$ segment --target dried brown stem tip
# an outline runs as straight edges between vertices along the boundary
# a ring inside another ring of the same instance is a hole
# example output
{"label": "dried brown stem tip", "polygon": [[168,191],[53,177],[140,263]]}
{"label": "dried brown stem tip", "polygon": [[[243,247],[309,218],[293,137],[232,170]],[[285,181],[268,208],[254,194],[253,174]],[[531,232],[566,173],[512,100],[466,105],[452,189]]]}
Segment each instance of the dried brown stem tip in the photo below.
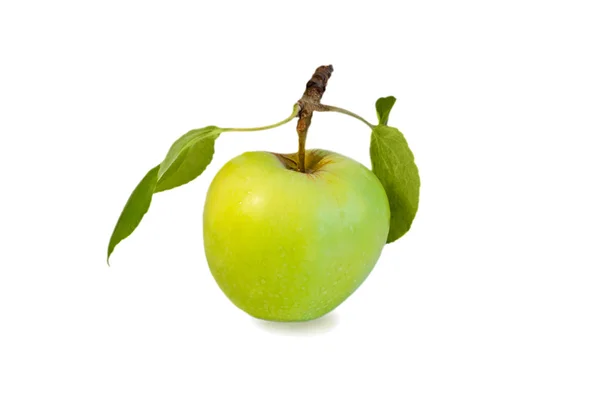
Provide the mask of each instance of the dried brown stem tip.
{"label": "dried brown stem tip", "polygon": [[300,107],[299,120],[297,126],[297,131],[299,140],[298,161],[298,171],[305,173],[305,147],[307,132],[311,122],[313,112],[319,108],[321,99],[325,91],[329,79],[333,71],[332,65],[318,67],[310,80],[306,83],[306,89],[302,97],[298,102]]}
{"label": "dried brown stem tip", "polygon": [[305,91],[302,100],[309,100],[313,103],[319,103],[326,89],[327,84],[330,77],[333,71],[333,67],[330,65],[326,66],[321,66],[317,68],[311,79],[307,82]]}

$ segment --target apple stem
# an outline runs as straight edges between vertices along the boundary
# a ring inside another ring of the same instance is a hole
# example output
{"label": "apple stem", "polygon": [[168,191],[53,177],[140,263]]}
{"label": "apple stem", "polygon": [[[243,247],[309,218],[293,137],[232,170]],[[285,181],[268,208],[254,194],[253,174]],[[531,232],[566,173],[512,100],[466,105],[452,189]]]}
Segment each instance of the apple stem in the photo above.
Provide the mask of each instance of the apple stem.
{"label": "apple stem", "polygon": [[299,119],[297,126],[297,131],[299,140],[298,159],[298,172],[306,173],[305,162],[305,147],[308,130],[311,123],[312,117],[314,111],[320,110],[321,106],[320,101],[325,91],[329,79],[333,71],[332,65],[318,67],[313,75],[306,85],[306,89],[302,97],[298,102],[300,108]]}

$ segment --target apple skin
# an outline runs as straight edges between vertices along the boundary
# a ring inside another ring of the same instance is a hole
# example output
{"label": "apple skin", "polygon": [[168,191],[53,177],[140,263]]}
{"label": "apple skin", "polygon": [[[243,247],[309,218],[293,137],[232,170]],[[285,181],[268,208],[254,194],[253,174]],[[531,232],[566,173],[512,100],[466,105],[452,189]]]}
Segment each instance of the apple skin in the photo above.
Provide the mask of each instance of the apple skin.
{"label": "apple skin", "polygon": [[367,277],[375,265],[386,242],[390,219],[389,203],[385,191],[377,177],[363,165],[347,157],[324,150],[309,150],[306,155],[307,173],[296,172],[280,155],[267,152],[247,152],[229,161],[216,175],[208,190],[203,217],[205,254],[212,274],[225,295],[238,307],[256,318],[275,321],[305,321],[320,317],[333,310],[352,294]]}

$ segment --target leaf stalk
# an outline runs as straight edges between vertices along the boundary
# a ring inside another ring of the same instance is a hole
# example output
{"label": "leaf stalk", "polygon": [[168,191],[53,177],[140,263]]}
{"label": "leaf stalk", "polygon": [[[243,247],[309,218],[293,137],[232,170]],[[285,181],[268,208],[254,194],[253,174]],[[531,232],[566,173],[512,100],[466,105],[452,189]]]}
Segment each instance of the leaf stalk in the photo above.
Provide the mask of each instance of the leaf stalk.
{"label": "leaf stalk", "polygon": [[269,125],[260,127],[248,128],[223,128],[221,132],[249,132],[266,130],[275,128],[285,124],[289,122],[294,118],[298,117],[300,110],[300,105],[297,103],[294,105],[292,114],[290,116],[283,120],[274,124]]}

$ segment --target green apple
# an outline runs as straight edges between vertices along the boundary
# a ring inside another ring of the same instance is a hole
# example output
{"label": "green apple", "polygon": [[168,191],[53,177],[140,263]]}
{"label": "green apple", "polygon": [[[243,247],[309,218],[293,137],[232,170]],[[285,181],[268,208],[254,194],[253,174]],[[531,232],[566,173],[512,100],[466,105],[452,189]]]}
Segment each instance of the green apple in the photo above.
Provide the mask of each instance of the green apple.
{"label": "green apple", "polygon": [[249,152],[232,159],[218,172],[208,191],[203,217],[205,254],[211,271],[217,283],[229,299],[238,307],[256,318],[277,321],[304,321],[321,317],[338,306],[358,288],[374,267],[386,242],[390,225],[390,210],[386,193],[377,177],[363,165],[345,156],[324,150],[309,150],[306,155],[306,173],[297,172],[294,167],[294,155],[287,156],[266,152]]}

